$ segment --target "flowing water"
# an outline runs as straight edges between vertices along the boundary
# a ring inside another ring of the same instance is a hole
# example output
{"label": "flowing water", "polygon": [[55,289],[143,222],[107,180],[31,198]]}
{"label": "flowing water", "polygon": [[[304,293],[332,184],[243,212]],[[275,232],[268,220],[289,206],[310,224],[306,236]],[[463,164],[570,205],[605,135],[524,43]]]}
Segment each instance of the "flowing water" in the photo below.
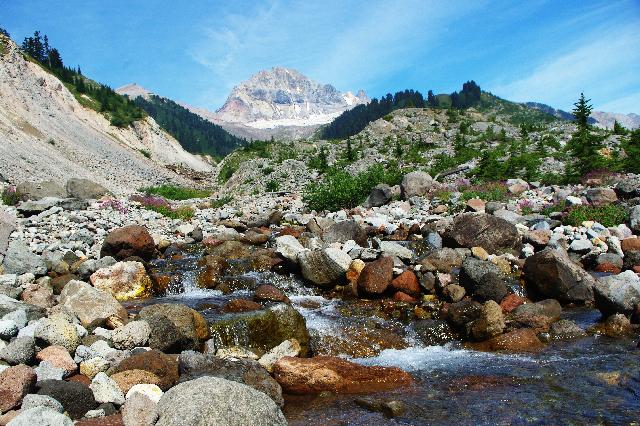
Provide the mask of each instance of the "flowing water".
{"label": "flowing water", "polygon": [[[291,425],[416,425],[437,424],[448,425],[509,424],[604,424],[608,425],[635,424],[640,421],[640,351],[632,340],[592,336],[575,340],[553,342],[540,352],[523,354],[486,353],[465,349],[458,343],[449,343],[443,346],[425,346],[416,338],[410,322],[375,315],[365,302],[325,298],[314,289],[305,286],[299,279],[268,272],[246,272],[232,278],[257,284],[270,283],[283,290],[306,319],[315,352],[329,351],[365,365],[397,366],[411,373],[417,381],[413,388],[365,396],[370,401],[399,401],[406,407],[401,415],[393,417],[363,408],[355,401],[361,397],[350,395],[287,396],[284,412]],[[128,307],[133,311],[146,304],[163,302],[184,303],[199,311],[209,320],[219,318],[225,302],[238,298],[250,298],[251,292],[242,289],[226,295],[218,291],[199,289],[195,284],[200,254],[195,253],[174,261],[156,261],[154,270],[173,275],[173,283],[167,296],[138,301]],[[598,321],[599,315],[596,311],[584,309],[565,310],[563,316],[586,328]],[[401,336],[398,342],[389,342],[390,336]]]}

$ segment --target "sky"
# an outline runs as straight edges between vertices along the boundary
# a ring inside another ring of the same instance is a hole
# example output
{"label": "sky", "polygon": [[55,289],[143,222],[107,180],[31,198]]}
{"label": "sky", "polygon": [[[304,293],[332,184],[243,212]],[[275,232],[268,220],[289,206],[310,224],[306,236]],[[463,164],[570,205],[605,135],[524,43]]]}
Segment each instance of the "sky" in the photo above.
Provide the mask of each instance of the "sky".
{"label": "sky", "polygon": [[371,98],[407,88],[444,94],[460,89],[463,82],[474,79],[483,89],[508,100],[542,102],[568,111],[583,91],[597,110],[640,114],[640,0],[517,0],[436,1],[424,0],[227,1],[105,0],[0,0],[0,24],[18,43],[36,29],[49,36],[50,44],[59,50],[66,65],[80,65],[84,75],[116,88],[132,81],[162,96],[212,110],[221,107],[232,88],[258,71],[279,65],[294,68],[316,81],[331,84],[342,91],[364,89]]}

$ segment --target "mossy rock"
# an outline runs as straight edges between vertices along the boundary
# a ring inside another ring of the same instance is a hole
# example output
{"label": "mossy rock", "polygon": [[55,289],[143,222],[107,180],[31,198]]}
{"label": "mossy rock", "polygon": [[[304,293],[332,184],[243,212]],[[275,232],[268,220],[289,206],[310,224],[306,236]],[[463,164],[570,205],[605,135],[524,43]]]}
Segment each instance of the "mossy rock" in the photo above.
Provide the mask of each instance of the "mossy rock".
{"label": "mossy rock", "polygon": [[249,348],[259,353],[264,353],[286,340],[296,338],[302,347],[301,356],[309,356],[309,335],[304,317],[291,306],[284,304],[278,304],[267,309],[243,313],[222,315],[219,319],[209,322],[211,336],[217,347],[239,346]]}

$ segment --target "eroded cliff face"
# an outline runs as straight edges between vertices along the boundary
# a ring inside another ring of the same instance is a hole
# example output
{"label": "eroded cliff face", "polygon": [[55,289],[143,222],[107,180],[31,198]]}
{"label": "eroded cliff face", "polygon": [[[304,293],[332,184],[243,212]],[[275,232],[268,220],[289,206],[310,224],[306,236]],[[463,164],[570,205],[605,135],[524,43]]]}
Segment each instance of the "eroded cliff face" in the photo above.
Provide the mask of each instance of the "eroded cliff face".
{"label": "eroded cliff face", "polygon": [[[0,175],[9,182],[53,180],[62,184],[70,177],[84,177],[101,184],[115,193],[128,193],[140,187],[168,181],[183,185],[193,184],[185,178],[173,172],[166,167],[174,165],[201,172],[211,172],[211,166],[201,159],[184,151],[176,140],[161,129],[153,119],[146,118],[127,128],[120,128],[110,125],[109,120],[100,113],[82,106],[61,81],[37,64],[26,59],[13,41],[0,35],[0,152]],[[150,154],[148,158],[142,152]]]}

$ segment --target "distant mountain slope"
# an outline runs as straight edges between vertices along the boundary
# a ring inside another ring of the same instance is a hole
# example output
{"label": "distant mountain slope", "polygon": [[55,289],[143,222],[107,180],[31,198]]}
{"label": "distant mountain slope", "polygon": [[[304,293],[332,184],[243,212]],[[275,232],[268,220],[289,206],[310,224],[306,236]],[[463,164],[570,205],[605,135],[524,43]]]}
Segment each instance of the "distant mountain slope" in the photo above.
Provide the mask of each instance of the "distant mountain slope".
{"label": "distant mountain slope", "polygon": [[135,83],[131,83],[116,89],[117,93],[128,97],[148,114],[164,129],[177,139],[185,150],[192,153],[210,155],[219,157],[228,154],[236,148],[246,143],[246,139],[235,136],[223,128],[187,107],[168,98],[162,97]]}
{"label": "distant mountain slope", "polygon": [[192,153],[220,156],[226,155],[238,147],[246,143],[246,140],[234,136],[221,127],[206,120],[173,101],[147,92],[146,95],[135,96],[134,103],[147,112],[161,126],[179,141],[183,148]]}
{"label": "distant mountain slope", "polygon": [[[590,123],[602,128],[612,129],[616,120],[623,126],[628,129],[633,129],[640,128],[640,115],[632,113],[628,114],[614,113],[599,111],[593,111],[589,120]],[[534,102],[528,102],[524,104],[529,107],[534,108],[552,115],[561,119],[573,121],[574,117],[572,113],[557,109],[545,104]]]}
{"label": "distant mountain slope", "polygon": [[202,172],[210,172],[213,168],[209,164],[186,152],[178,142],[160,128],[154,120],[148,117],[135,122],[131,126],[115,127],[104,114],[83,105],[77,100],[92,101],[85,95],[75,96],[65,84],[38,64],[27,59],[11,39],[0,35],[0,158],[0,175],[10,182],[54,180],[62,184],[70,177],[81,177],[93,180],[116,193],[128,193],[140,187],[171,181],[183,185],[193,185],[190,180],[169,170],[167,166],[175,165]]}
{"label": "distant mountain slope", "polygon": [[206,119],[218,124],[235,134],[252,138],[256,136],[265,139],[272,135],[292,138],[309,136],[321,125],[330,122],[343,112],[357,105],[367,103],[369,99],[364,92],[360,91],[355,95],[350,92],[342,93],[329,84],[319,84],[295,70],[281,67],[276,67],[269,70],[260,71],[234,88],[223,106],[213,114],[190,107],[192,111],[200,114]]}

